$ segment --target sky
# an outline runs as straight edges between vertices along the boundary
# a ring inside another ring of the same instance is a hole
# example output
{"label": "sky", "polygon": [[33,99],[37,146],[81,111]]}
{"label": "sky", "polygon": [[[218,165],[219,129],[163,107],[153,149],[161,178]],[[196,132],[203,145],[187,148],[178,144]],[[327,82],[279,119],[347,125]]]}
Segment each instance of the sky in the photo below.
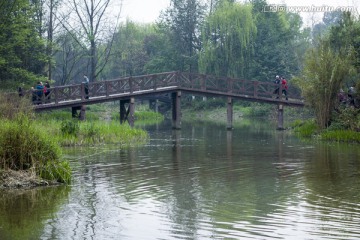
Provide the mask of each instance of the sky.
{"label": "sky", "polygon": [[[161,11],[166,9],[170,5],[170,0],[123,0],[123,4],[122,8],[121,17],[122,20],[126,20],[127,18],[136,22],[142,23],[146,23],[155,22],[159,15]],[[334,7],[344,6],[345,7],[350,6],[358,8],[360,7],[360,0],[266,0],[270,4],[285,4],[289,6],[312,7],[319,7],[323,6]],[[315,21],[320,21],[322,17],[323,12],[320,8],[318,13],[300,13],[304,20],[304,24],[311,25]]]}

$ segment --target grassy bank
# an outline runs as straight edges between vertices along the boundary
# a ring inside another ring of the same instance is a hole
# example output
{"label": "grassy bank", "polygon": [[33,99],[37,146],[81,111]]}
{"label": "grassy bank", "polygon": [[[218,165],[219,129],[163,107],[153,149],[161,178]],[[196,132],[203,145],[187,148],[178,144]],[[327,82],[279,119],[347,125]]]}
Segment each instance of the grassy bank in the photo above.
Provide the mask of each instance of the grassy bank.
{"label": "grassy bank", "polygon": [[[44,128],[40,128],[30,119],[24,115],[19,115],[12,120],[3,119],[0,128],[0,177],[5,183],[4,187],[11,187],[10,181],[13,179],[19,187],[23,186],[44,185],[52,184],[56,182],[69,183],[71,179],[71,170],[68,162],[61,159],[61,150],[55,138],[48,134]],[[13,171],[22,171],[22,175],[17,178]],[[27,178],[28,183],[19,182],[20,180]]]}
{"label": "grassy bank", "polygon": [[314,139],[319,140],[339,142],[352,143],[360,143],[360,132],[355,131],[353,130],[328,128],[329,129],[320,130],[314,120],[309,120],[305,121],[297,121],[293,123],[293,128],[295,133],[300,137]]}
{"label": "grassy bank", "polygon": [[[97,146],[100,144],[114,144],[125,146],[144,143],[148,138],[147,133],[140,129],[132,128],[127,124],[120,125],[118,121],[111,121],[111,105],[99,106],[91,107],[93,111],[87,111],[87,121],[81,121],[71,118],[71,112],[67,111],[59,111],[49,112],[42,114],[35,114],[32,110],[32,103],[25,99],[16,97],[11,98],[0,95],[0,188],[32,187],[42,185],[47,185],[59,183],[70,183],[71,179],[71,169],[68,161],[63,160],[61,151],[61,147],[72,146]],[[151,119],[152,114],[145,113],[145,119]]]}
{"label": "grassy bank", "polygon": [[127,124],[120,125],[118,121],[111,121],[107,122],[98,120],[90,121],[80,121],[76,119],[69,119],[67,120],[45,120],[47,121],[40,120],[35,124],[47,130],[48,134],[54,137],[59,144],[64,147],[69,146],[92,146],[102,144],[108,144],[131,145],[144,143],[149,138],[146,132],[140,129],[132,128]]}

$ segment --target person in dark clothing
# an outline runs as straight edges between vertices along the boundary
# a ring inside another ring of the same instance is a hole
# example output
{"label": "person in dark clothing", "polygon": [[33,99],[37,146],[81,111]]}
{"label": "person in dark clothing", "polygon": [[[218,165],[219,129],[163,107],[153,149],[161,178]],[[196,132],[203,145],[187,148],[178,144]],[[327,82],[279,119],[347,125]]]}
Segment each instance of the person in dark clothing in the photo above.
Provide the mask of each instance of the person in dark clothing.
{"label": "person in dark clothing", "polygon": [[22,97],[23,95],[23,89],[20,85],[18,88],[18,93],[19,97]]}
{"label": "person in dark clothing", "polygon": [[36,91],[37,99],[37,104],[41,104],[43,99],[44,86],[43,86],[42,82],[38,82],[36,86],[36,90],[34,91]]}
{"label": "person in dark clothing", "polygon": [[48,81],[46,81],[45,84],[44,93],[45,95],[45,99],[48,100],[50,99],[50,94],[49,96],[50,92],[50,85]]}
{"label": "person in dark clothing", "polygon": [[85,99],[89,99],[89,79],[85,73],[84,76],[84,82],[83,82],[85,85],[85,90],[84,88],[85,92]]}

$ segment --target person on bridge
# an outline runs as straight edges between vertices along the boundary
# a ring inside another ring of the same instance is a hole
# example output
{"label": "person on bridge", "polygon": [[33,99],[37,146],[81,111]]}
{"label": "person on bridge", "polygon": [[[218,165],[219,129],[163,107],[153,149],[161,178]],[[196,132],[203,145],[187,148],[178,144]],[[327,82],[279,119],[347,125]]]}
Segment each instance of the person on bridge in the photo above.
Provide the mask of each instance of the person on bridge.
{"label": "person on bridge", "polygon": [[42,82],[39,81],[36,86],[37,101],[36,101],[38,105],[42,103],[43,97],[44,87],[42,83]]}
{"label": "person on bridge", "polygon": [[282,90],[282,94],[285,95],[286,99],[287,100],[288,100],[287,93],[288,87],[286,79],[283,77],[281,77]]}
{"label": "person on bridge", "polygon": [[[274,90],[273,94],[279,95],[280,82],[280,78],[279,75],[276,75],[276,77],[274,81],[272,82],[277,85],[275,90]],[[279,98],[279,96],[276,97]]]}
{"label": "person on bridge", "polygon": [[85,99],[89,99],[89,79],[85,73],[84,75],[84,82],[82,82],[86,85],[84,87],[85,93]]}
{"label": "person on bridge", "polygon": [[49,90],[50,86],[49,81],[46,81],[45,84],[45,88],[44,86],[45,91],[44,92],[46,100],[49,100],[50,98],[49,93],[50,95],[50,88]]}

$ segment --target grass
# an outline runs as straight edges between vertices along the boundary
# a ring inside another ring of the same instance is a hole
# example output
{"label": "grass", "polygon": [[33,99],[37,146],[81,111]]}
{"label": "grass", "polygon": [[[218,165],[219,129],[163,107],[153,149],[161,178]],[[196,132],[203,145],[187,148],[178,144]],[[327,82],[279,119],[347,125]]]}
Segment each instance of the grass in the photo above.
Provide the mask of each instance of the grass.
{"label": "grass", "polygon": [[[69,183],[71,178],[71,170],[67,162],[61,161],[61,150],[55,139],[45,131],[47,130],[32,123],[34,122],[26,116],[20,114],[17,118],[10,120],[4,120],[3,118],[0,128],[0,168],[4,170],[14,170],[18,171],[22,170],[35,172],[37,176],[39,176],[47,180],[60,182]],[[51,169],[46,166],[52,165]]]}
{"label": "grass", "polygon": [[350,143],[360,143],[360,132],[352,131],[354,130],[334,129],[331,128],[323,130],[320,131],[314,120],[300,121],[302,120],[297,120],[292,123],[292,127],[297,134],[301,137],[308,138],[315,138],[320,140],[329,141],[343,142]]}
{"label": "grass", "polygon": [[108,122],[97,120],[99,121],[80,121],[75,119],[61,121],[55,120],[38,121],[37,125],[41,126],[47,130],[49,134],[53,136],[59,144],[59,145],[64,147],[71,146],[92,146],[102,144],[119,144],[125,146],[144,143],[148,139],[148,135],[144,130],[132,128],[127,124],[120,125],[119,122],[113,121]]}
{"label": "grass", "polygon": [[320,137],[322,140],[333,141],[341,142],[356,143],[360,143],[360,132],[356,132],[351,130],[335,130],[331,131],[324,131],[320,133]]}

